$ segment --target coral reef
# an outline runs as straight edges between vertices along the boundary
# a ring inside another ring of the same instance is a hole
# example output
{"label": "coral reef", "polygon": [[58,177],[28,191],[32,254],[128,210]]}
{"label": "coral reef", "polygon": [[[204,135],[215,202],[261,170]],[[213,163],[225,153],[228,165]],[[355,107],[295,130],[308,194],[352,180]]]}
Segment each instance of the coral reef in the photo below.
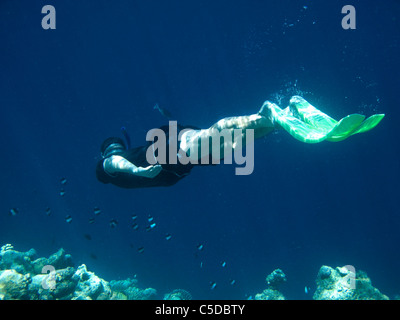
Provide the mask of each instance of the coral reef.
{"label": "coral reef", "polygon": [[8,244],[1,247],[0,254],[0,300],[20,299],[29,300],[51,300],[55,299],[66,300],[124,300],[128,299],[137,300],[155,299],[157,294],[156,290],[151,288],[143,289],[137,288],[137,279],[130,279],[107,282],[88,270],[84,264],[76,268],[74,267],[71,256],[62,249],[59,250],[48,258],[43,257],[35,259],[36,255],[36,251],[32,249],[26,252],[21,252],[15,251],[12,245]]}
{"label": "coral reef", "polygon": [[[366,273],[360,270],[356,271],[354,267],[349,265],[348,266],[332,268],[324,265],[319,270],[316,281],[317,288],[313,296],[313,300],[390,300],[387,296],[383,294],[377,289],[372,286],[371,282]],[[287,280],[285,275],[280,269],[276,269],[266,277],[267,287],[263,292],[255,295],[255,300],[284,300],[285,298],[279,290],[280,286]]]}
{"label": "coral reef", "polygon": [[29,299],[29,292],[28,288],[31,281],[30,275],[23,275],[12,269],[8,269],[0,272],[0,299],[9,299],[7,298],[16,299]]}
{"label": "coral reef", "polygon": [[286,276],[281,269],[276,269],[270,274],[266,277],[267,286],[269,286],[262,293],[256,294],[255,299],[256,300],[285,300],[285,298],[282,293],[278,290],[281,285],[282,284],[287,281]]}
{"label": "coral reef", "polygon": [[[47,258],[43,257],[38,258],[35,250],[31,249],[26,252],[15,251],[12,245],[6,244],[0,248],[0,300],[11,300],[15,299],[28,300],[146,300],[159,298],[155,289],[151,288],[142,289],[137,286],[137,279],[113,280],[109,282],[99,277],[94,273],[88,270],[85,264],[75,267],[71,256],[61,249]],[[389,298],[374,287],[366,273],[351,266],[338,267],[334,268],[325,265],[320,268],[316,280],[317,288],[313,296],[313,300],[388,300]],[[286,276],[281,269],[276,269],[266,277],[267,288],[261,293],[255,294],[255,300],[285,300],[284,296],[279,290],[282,284],[287,281]],[[181,289],[176,289],[164,295],[163,300],[191,300],[193,296],[188,292]]]}
{"label": "coral reef", "polygon": [[169,293],[164,295],[164,300],[192,300],[192,296],[191,295],[188,291],[181,289],[176,289]]}
{"label": "coral reef", "polygon": [[355,271],[354,267],[350,266],[338,267],[334,269],[328,266],[322,266],[320,269],[316,280],[317,288],[313,296],[313,300],[388,300],[388,297],[372,286],[371,282],[366,273],[360,270]]}
{"label": "coral reef", "polygon": [[111,288],[113,292],[117,292],[121,295],[119,299],[136,300],[146,300],[155,299],[157,294],[156,290],[151,288],[144,289],[144,290],[137,288],[136,284],[138,280],[129,278],[124,280],[113,280],[110,282]]}
{"label": "coral reef", "polygon": [[72,300],[109,300],[112,295],[111,289],[109,283],[95,275],[93,272],[88,271],[86,265],[82,264],[84,265],[79,266],[76,271],[73,275],[71,279],[72,281],[77,283],[73,295]]}

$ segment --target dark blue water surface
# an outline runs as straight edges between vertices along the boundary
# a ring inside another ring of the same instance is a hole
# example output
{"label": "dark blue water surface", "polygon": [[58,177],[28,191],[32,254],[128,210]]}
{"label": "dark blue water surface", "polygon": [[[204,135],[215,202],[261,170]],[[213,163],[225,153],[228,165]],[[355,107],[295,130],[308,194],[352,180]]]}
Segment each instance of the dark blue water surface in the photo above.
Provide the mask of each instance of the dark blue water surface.
{"label": "dark blue water surface", "polygon": [[[177,288],[188,290],[197,299],[244,299],[265,289],[265,276],[279,267],[289,278],[282,291],[288,299],[312,298],[304,293],[305,285],[315,289],[315,278],[321,265],[337,266],[350,265],[367,272],[374,286],[392,298],[400,291],[399,144],[400,1],[324,1],[302,0],[184,1],[180,0],[112,1],[20,1],[2,0],[0,6],[0,37],[1,173],[0,244],[11,243],[19,251],[35,248],[40,256],[47,256],[62,247],[73,256],[76,265],[83,264],[107,281],[137,276],[140,286],[157,288],[160,298],[167,292]],[[255,142],[255,172],[246,176],[235,176],[235,164],[194,168],[190,175],[172,187],[128,190],[97,182],[95,174],[101,142],[109,136],[122,136],[120,128],[125,126],[135,147],[144,144],[147,131],[167,123],[166,119],[152,107],[157,103],[170,111],[175,121],[207,128],[223,117],[256,113],[267,98],[285,107],[293,94],[301,94],[315,106],[337,119],[352,113],[386,113],[386,118],[373,130],[337,143],[303,144],[282,131]],[[41,8],[48,3],[56,8],[56,30],[43,30]],[[350,3],[356,8],[356,30],[343,30],[341,8]],[[145,230],[149,214],[157,224],[149,233]],[[94,224],[88,223],[96,206],[102,209]],[[138,230],[131,230],[132,215],[137,215]],[[8,214],[13,207],[20,209],[16,217]],[[115,229],[108,226],[111,219],[119,221]],[[64,221],[67,214],[73,218],[71,224]],[[218,283],[214,290],[210,290],[210,282]],[[45,215],[47,206],[52,210],[50,216]],[[64,177],[68,180],[64,186],[59,180]]]}

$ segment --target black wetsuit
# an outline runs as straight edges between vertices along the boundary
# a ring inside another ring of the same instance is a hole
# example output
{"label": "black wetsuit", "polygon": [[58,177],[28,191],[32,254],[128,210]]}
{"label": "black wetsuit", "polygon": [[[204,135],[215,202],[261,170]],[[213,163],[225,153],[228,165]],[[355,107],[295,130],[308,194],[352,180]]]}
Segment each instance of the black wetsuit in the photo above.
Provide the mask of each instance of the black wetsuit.
{"label": "black wetsuit", "polygon": [[[184,177],[189,174],[194,165],[190,163],[186,165],[181,164],[177,158],[177,164],[162,164],[162,169],[158,175],[152,178],[143,177],[127,173],[117,173],[112,176],[108,174],[104,171],[103,164],[104,159],[102,159],[97,163],[96,174],[98,180],[104,183],[110,183],[123,188],[138,188],[153,187],[170,186],[176,183]],[[130,149],[118,154],[138,167],[146,167],[150,165],[146,159],[146,152],[151,143],[145,146]],[[160,128],[166,133],[167,143],[167,152],[166,159],[169,160],[168,135],[168,126],[164,126]],[[199,129],[192,126],[182,126],[178,125],[178,132],[183,129],[189,128],[194,129]]]}

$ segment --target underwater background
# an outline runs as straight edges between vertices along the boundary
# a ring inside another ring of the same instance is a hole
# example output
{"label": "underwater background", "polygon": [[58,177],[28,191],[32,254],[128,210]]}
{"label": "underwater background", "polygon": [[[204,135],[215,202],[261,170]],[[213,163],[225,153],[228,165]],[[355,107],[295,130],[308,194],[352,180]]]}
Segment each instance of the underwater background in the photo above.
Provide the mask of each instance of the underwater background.
{"label": "underwater background", "polygon": [[[312,299],[303,288],[315,289],[315,279],[321,265],[339,266],[350,265],[367,272],[374,286],[391,298],[400,293],[400,226],[399,203],[400,185],[398,103],[400,64],[400,1],[382,1],[244,0],[184,1],[180,0],[112,1],[89,0],[83,1],[20,1],[2,0],[0,4],[0,52],[1,158],[0,245],[11,243],[19,252],[35,248],[39,256],[48,256],[63,247],[77,265],[83,264],[106,281],[137,277],[141,286],[156,288],[160,295],[177,288],[188,290],[195,299],[246,299],[265,288],[265,277],[276,268],[283,269],[288,280],[281,290],[288,299]],[[122,136],[121,127],[126,127],[134,146],[144,145],[147,130],[167,124],[168,120],[152,108],[157,103],[171,112],[173,121],[205,128],[224,117],[256,113],[267,98],[285,108],[291,95],[300,94],[316,107],[337,119],[352,113],[364,114],[385,113],[386,117],[374,130],[337,143],[303,144],[284,132],[278,132],[255,142],[255,170],[250,176],[235,176],[235,164],[194,168],[190,175],[172,187],[127,190],[97,182],[94,167],[100,158],[100,144],[109,136]],[[44,30],[41,25],[43,5],[52,4],[56,10],[56,30]],[[356,30],[343,30],[341,23],[343,6],[349,4],[356,8]],[[149,214],[157,226],[147,232]],[[102,211],[95,216],[95,207]]]}

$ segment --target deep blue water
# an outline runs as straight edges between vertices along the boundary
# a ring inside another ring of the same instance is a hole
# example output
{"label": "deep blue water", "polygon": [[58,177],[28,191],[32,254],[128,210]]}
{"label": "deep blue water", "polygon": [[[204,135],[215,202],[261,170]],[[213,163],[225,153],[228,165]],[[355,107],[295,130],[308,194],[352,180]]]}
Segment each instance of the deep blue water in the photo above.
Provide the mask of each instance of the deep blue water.
{"label": "deep blue water", "polygon": [[[137,276],[140,287],[155,287],[160,295],[177,288],[187,289],[197,299],[244,299],[266,288],[265,276],[280,267],[289,279],[281,290],[288,299],[311,299],[304,292],[305,285],[315,289],[315,279],[321,265],[337,266],[350,265],[367,272],[374,286],[390,297],[400,293],[400,263],[399,168],[398,94],[400,86],[400,1],[316,1],[308,0],[184,1],[180,0],[112,1],[20,1],[2,0],[0,6],[0,52],[1,158],[0,244],[11,243],[19,251],[35,248],[40,256],[47,256],[62,247],[73,256],[76,265],[84,263],[106,281]],[[175,121],[207,128],[223,117],[255,113],[266,99],[286,105],[292,94],[300,94],[321,110],[338,119],[352,113],[386,113],[386,118],[373,130],[338,143],[302,144],[283,131],[255,142],[255,171],[249,176],[235,176],[233,165],[194,168],[189,176],[170,188],[127,190],[99,183],[95,176],[95,166],[100,157],[100,143],[109,136],[121,136],[120,127],[126,126],[134,146],[144,144],[147,131],[165,124],[166,120],[152,108],[156,103],[172,112]],[[41,9],[46,3],[56,7],[56,30],[43,30]],[[342,30],[342,6],[352,4],[356,9],[356,30]],[[149,213],[158,225],[148,233],[144,229]],[[96,205],[103,211],[93,224],[88,224]],[[137,215],[140,228],[135,231],[130,228],[132,214]],[[8,215],[12,207],[20,209],[17,216]],[[118,220],[117,228],[109,228],[110,219]],[[217,282],[216,288],[210,291],[210,282]],[[67,214],[73,218],[69,225],[65,220]],[[64,177],[68,180],[64,187],[59,181]],[[51,208],[51,216],[44,214],[47,207]],[[169,242],[165,238],[166,233],[173,235]],[[205,249],[198,251],[197,244],[203,244]],[[145,247],[143,254],[136,250]],[[62,186],[66,193],[60,196]]]}

